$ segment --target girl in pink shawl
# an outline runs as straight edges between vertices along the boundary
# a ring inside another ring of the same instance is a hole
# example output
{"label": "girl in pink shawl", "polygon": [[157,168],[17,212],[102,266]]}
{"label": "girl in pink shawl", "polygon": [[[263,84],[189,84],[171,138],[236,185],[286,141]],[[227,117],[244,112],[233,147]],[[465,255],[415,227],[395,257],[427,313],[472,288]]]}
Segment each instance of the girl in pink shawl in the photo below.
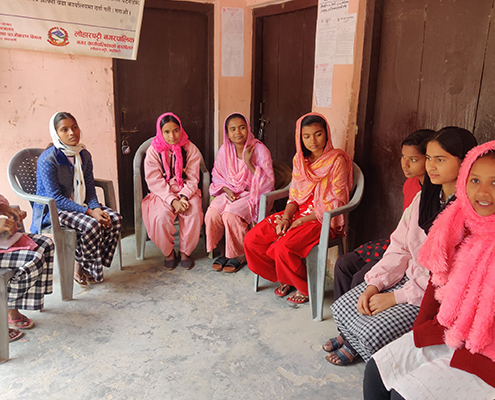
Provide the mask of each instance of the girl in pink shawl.
{"label": "girl in pink shawl", "polygon": [[[245,236],[245,251],[249,268],[255,273],[270,281],[280,283],[279,287],[275,290],[275,294],[280,297],[286,296],[294,287],[298,290],[287,299],[294,303],[303,303],[309,301],[306,268],[302,258],[306,257],[313,246],[317,244],[320,236],[322,219],[325,212],[348,203],[349,193],[352,188],[352,163],[348,155],[341,150],[333,148],[328,123],[321,114],[311,113],[302,117],[297,121],[295,138],[296,142],[296,154],[293,160],[293,171],[288,203],[284,211],[268,217]],[[332,219],[331,236],[343,235],[344,220],[343,216]]]}
{"label": "girl in pink shawl", "polygon": [[201,193],[198,187],[200,171],[201,154],[196,146],[190,142],[179,118],[172,113],[164,113],[157,119],[156,130],[156,135],[147,151],[144,165],[145,169],[145,177],[150,193],[142,201],[143,220],[150,238],[165,256],[165,267],[171,269],[175,267],[177,259],[174,249],[174,235],[176,231],[174,221],[178,216],[179,224],[180,260],[181,266],[187,269],[192,268],[194,263],[190,256],[198,243],[203,217],[203,213],[201,205]]}
{"label": "girl in pink shawl", "polygon": [[257,222],[259,201],[261,194],[274,190],[274,175],[270,150],[259,141],[254,138],[247,120],[242,114],[235,113],[228,116],[224,124],[224,143],[219,150],[212,173],[212,182],[210,186],[210,194],[215,197],[206,213],[205,220],[207,240],[207,252],[214,250],[225,235],[225,249],[221,249],[221,256],[214,261],[213,266],[214,271],[235,272],[246,262],[244,254],[244,244],[243,240],[251,224]]}

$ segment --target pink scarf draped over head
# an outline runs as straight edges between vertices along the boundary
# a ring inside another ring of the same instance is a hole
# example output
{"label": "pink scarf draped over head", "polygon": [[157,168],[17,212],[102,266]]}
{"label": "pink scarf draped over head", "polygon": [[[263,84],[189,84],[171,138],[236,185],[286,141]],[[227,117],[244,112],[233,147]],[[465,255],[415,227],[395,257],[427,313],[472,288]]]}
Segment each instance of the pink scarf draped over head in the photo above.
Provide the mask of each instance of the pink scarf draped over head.
{"label": "pink scarf draped over head", "polygon": [[[181,121],[178,116],[170,112],[168,112],[159,116],[156,123],[156,135],[151,144],[156,151],[162,155],[162,159],[167,183],[171,178],[170,164],[166,161],[168,158],[168,152],[170,149],[175,156],[175,170],[174,172],[179,188],[183,188],[184,184],[182,177],[183,164],[183,160],[181,148],[189,143],[188,135],[183,129]],[[180,134],[179,143],[172,145],[168,144],[164,139],[160,125],[161,120],[167,116],[172,116],[179,122]]]}
{"label": "pink scarf draped over head", "polygon": [[[295,138],[296,144],[296,154],[293,159],[293,171],[289,199],[300,205],[303,204],[314,194],[314,211],[318,220],[322,222],[324,213],[349,202],[349,194],[353,186],[352,171],[352,162],[349,156],[344,151],[334,148],[331,139],[330,128],[327,121],[321,114],[315,113],[309,113],[299,118],[296,124]],[[310,165],[306,161],[302,151],[301,125],[304,118],[311,115],[322,117],[326,124],[327,138],[326,145],[320,158]],[[338,156],[344,158],[348,173],[344,176],[336,176],[334,170]],[[336,218],[336,222],[332,222],[332,226],[339,231],[343,229],[345,221],[343,215]],[[336,187],[344,187],[344,193],[336,193]],[[343,203],[335,196],[339,194]]]}
{"label": "pink scarf draped over head", "polygon": [[[251,130],[249,122],[241,113],[232,113],[226,119],[223,126],[224,134],[224,140],[223,144],[219,150],[212,173],[212,183],[210,187],[210,195],[217,196],[223,193],[222,187],[228,187],[233,193],[238,194],[250,188],[249,200],[250,212],[252,220],[256,222],[258,219],[259,202],[261,194],[274,190],[274,178],[271,155],[269,149],[255,138]],[[227,119],[234,114],[242,116],[246,123],[248,134],[244,149],[250,146],[254,146],[253,155],[251,161],[256,170],[254,176],[244,162],[240,163],[238,161],[236,148],[233,142],[228,138],[228,130],[226,124]]]}
{"label": "pink scarf draped over head", "polygon": [[449,347],[458,349],[463,345],[472,353],[480,353],[495,361],[495,241],[495,214],[488,216],[481,216],[475,212],[467,196],[466,187],[471,168],[477,159],[488,152],[495,149],[495,140],[474,148],[468,153],[461,166],[457,181],[456,200],[439,215],[433,225],[425,242],[420,250],[419,261],[432,272],[432,283],[436,287],[435,296],[441,305],[437,317],[439,323],[446,327],[445,342]]}

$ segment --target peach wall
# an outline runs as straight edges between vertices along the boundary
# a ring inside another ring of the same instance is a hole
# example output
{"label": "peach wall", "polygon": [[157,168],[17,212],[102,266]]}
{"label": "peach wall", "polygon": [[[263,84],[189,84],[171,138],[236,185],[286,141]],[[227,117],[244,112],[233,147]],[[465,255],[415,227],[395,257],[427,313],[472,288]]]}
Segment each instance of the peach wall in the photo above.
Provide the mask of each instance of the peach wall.
{"label": "peach wall", "polygon": [[[112,63],[111,59],[93,57],[65,55],[32,51],[0,49],[0,131],[2,142],[2,156],[0,160],[0,178],[1,192],[13,203],[18,204],[28,212],[31,208],[28,202],[21,201],[11,190],[7,178],[7,165],[12,156],[21,149],[30,147],[45,148],[51,140],[48,129],[48,123],[52,114],[57,111],[69,111],[76,117],[82,130],[81,142],[85,144],[96,160],[95,167],[95,176],[117,182],[117,170],[114,121]],[[32,217],[28,216],[29,224]]]}
{"label": "peach wall", "polygon": [[[45,147],[49,140],[47,124],[52,113],[62,109],[74,113],[83,130],[83,141],[96,159],[95,176],[112,179],[117,189],[117,167],[115,139],[112,60],[104,58],[63,55],[30,51],[0,49],[0,134],[3,140],[2,150],[3,156],[0,160],[0,181],[2,192],[13,202],[19,202],[10,189],[5,172],[9,160],[19,149],[30,147]],[[216,0],[214,22],[214,59],[215,149],[219,149],[222,139],[221,126],[226,116],[232,112],[237,111],[249,116],[251,99],[252,8],[280,3],[284,1],[246,0]],[[353,65],[336,65],[334,72],[331,108],[312,108],[328,117],[331,126],[333,143],[353,155],[356,118],[364,24],[364,13],[366,0],[350,0],[350,12],[358,12],[358,22],[355,46],[355,61]],[[244,77],[221,77],[221,8],[225,7],[245,7],[244,22]],[[28,203],[22,204],[25,209],[29,208]]]}

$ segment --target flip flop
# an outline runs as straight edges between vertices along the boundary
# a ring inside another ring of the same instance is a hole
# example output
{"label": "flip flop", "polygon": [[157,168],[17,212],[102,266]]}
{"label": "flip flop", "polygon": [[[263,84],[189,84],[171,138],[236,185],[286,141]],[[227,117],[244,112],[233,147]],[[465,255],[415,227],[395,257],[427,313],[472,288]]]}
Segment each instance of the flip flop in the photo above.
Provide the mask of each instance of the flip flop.
{"label": "flip flop", "polygon": [[235,258],[233,258],[228,260],[223,269],[223,272],[228,273],[234,273],[238,271],[238,270],[242,268],[242,266],[246,264],[246,262],[242,262],[242,263]]}
{"label": "flip flop", "polygon": [[103,282],[104,281],[103,277],[101,281],[96,281],[94,277],[91,274],[85,273],[85,278],[87,283],[94,284],[98,284]]}
{"label": "flip flop", "polygon": [[223,256],[219,256],[218,259],[217,257],[213,263],[212,268],[213,270],[218,272],[222,271],[229,260],[225,257]]}
{"label": "flip flop", "polygon": [[8,319],[9,327],[13,329],[29,329],[33,327],[34,326],[34,322],[30,319],[22,314],[19,314],[22,316],[18,319],[14,320],[12,320],[9,315]]}
{"label": "flip flop", "polygon": [[23,332],[17,329],[13,329],[9,328],[9,342],[12,342],[17,340],[21,338],[24,334]]}
{"label": "flip flop", "polygon": [[[294,294],[290,295],[287,299],[287,301],[297,304],[300,304],[305,303],[309,301],[309,296],[304,295],[298,291]],[[297,299],[298,297],[299,299],[299,300]]]}
{"label": "flip flop", "polygon": [[352,356],[355,357],[351,360],[342,352],[342,348],[343,349],[352,355],[352,350],[350,349],[345,345],[342,346],[342,347],[332,352],[333,353],[338,357],[341,363],[337,363],[331,360],[330,355],[330,354],[325,357],[327,361],[334,365],[341,366],[345,366],[349,365],[354,361],[356,356]]}
{"label": "flip flop", "polygon": [[329,353],[341,348],[342,346],[338,341],[336,337],[329,339],[322,347],[323,350]]}
{"label": "flip flop", "polygon": [[284,297],[294,290],[294,287],[286,284],[280,284],[274,291],[275,295],[278,297]]}
{"label": "flip flop", "polygon": [[80,276],[76,271],[74,277],[74,282],[83,288],[86,288],[88,284],[86,278],[85,274],[83,272]]}

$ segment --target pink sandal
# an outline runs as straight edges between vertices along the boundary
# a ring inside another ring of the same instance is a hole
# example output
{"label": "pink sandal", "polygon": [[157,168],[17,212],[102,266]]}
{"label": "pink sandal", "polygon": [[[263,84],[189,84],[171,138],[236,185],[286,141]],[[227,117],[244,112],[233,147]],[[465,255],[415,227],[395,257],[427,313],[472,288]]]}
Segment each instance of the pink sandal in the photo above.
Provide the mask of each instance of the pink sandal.
{"label": "pink sandal", "polygon": [[9,327],[13,329],[29,329],[33,327],[34,326],[34,322],[32,320],[21,314],[20,313],[21,317],[19,319],[13,320],[12,320],[9,315],[8,319]]}
{"label": "pink sandal", "polygon": [[305,303],[309,301],[309,296],[305,295],[298,291],[296,291],[296,293],[290,295],[287,299],[287,301],[297,304],[300,304]]}
{"label": "pink sandal", "polygon": [[12,342],[17,340],[21,338],[24,334],[24,333],[17,329],[13,329],[9,328],[9,342]]}

